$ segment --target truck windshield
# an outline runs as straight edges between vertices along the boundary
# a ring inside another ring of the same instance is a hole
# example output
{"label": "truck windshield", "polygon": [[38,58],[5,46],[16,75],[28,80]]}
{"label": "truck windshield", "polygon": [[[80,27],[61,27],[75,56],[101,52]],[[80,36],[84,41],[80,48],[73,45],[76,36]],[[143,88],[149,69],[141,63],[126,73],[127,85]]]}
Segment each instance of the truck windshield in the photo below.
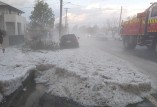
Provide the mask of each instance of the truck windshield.
{"label": "truck windshield", "polygon": [[153,7],[152,10],[151,17],[156,17],[157,15],[157,6]]}

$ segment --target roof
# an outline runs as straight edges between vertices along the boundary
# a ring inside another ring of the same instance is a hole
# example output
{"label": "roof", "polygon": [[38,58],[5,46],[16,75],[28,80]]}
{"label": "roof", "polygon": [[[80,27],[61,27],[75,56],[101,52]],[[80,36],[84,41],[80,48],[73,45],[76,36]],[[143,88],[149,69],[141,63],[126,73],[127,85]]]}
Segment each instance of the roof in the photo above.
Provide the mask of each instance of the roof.
{"label": "roof", "polygon": [[1,1],[0,2],[0,7],[4,7],[4,6],[11,9],[19,12],[20,13],[25,13],[23,11],[16,8],[12,6]]}

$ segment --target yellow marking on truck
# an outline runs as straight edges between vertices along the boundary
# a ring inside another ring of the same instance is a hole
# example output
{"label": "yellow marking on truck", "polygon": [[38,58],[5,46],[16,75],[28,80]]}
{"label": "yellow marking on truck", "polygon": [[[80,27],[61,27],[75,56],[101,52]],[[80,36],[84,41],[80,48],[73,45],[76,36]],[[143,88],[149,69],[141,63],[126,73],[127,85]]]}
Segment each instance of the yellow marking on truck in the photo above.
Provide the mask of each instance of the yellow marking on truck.
{"label": "yellow marking on truck", "polygon": [[152,19],[152,25],[154,23],[154,19]]}
{"label": "yellow marking on truck", "polygon": [[152,19],[152,24],[154,24],[154,19]]}
{"label": "yellow marking on truck", "polygon": [[151,18],[150,22],[152,25],[153,22]]}
{"label": "yellow marking on truck", "polygon": [[151,18],[151,20],[151,25],[153,22]]}
{"label": "yellow marking on truck", "polygon": [[149,24],[151,24],[151,20],[149,20]]}
{"label": "yellow marking on truck", "polygon": [[148,20],[148,24],[150,24],[150,20]]}
{"label": "yellow marking on truck", "polygon": [[155,19],[153,19],[153,25],[155,23]]}

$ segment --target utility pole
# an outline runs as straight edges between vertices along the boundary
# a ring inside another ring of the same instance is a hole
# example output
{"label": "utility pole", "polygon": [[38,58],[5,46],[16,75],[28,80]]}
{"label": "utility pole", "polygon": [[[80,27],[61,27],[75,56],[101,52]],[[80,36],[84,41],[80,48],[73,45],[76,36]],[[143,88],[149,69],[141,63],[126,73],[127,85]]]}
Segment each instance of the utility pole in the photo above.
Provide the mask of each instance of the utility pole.
{"label": "utility pole", "polygon": [[121,23],[122,15],[123,7],[121,6],[120,16],[119,21],[119,32],[120,34]]}
{"label": "utility pole", "polygon": [[65,22],[65,27],[68,32],[68,19],[67,12],[68,14],[68,9],[71,9],[69,8],[65,8],[66,13]]}
{"label": "utility pole", "polygon": [[63,0],[60,0],[60,16],[59,29],[59,39],[61,37],[62,33],[62,12],[63,4]]}

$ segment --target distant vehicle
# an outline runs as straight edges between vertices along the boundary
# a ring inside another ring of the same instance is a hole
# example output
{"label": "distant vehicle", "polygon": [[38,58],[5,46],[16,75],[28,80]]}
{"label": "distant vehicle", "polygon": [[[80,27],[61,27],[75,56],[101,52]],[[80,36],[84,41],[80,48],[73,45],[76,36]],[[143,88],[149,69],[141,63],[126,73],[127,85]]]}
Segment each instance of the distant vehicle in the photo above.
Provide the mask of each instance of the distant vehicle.
{"label": "distant vehicle", "polygon": [[119,40],[122,41],[122,37],[119,35],[115,35],[114,38],[115,40]]}
{"label": "distant vehicle", "polygon": [[95,34],[96,39],[97,38],[100,38],[106,40],[112,39],[112,36],[111,35],[107,35],[103,33],[99,33]]}
{"label": "distant vehicle", "polygon": [[124,47],[127,49],[133,49],[137,46],[135,45],[146,46],[150,49],[156,52],[157,52],[157,3],[153,3],[152,5],[143,12],[142,13],[138,13],[137,16],[132,18],[132,19],[122,22],[121,34],[123,41]]}
{"label": "distant vehicle", "polygon": [[79,44],[78,39],[75,34],[65,34],[67,35],[63,35],[61,38],[60,43],[60,47],[61,49],[70,48],[79,48]]}
{"label": "distant vehicle", "polygon": [[90,38],[92,36],[89,34],[87,34],[86,37]]}

